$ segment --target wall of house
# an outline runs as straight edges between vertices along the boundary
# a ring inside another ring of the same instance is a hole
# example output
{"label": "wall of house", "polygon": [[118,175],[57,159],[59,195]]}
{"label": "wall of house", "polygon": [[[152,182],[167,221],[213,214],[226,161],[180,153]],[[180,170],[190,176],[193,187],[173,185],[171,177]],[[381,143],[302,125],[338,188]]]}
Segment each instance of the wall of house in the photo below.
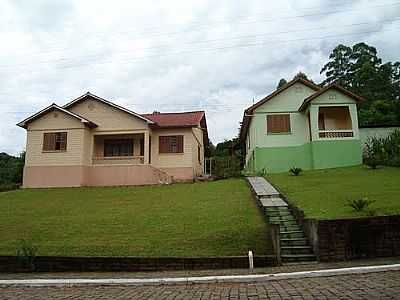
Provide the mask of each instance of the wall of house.
{"label": "wall of house", "polygon": [[350,112],[347,106],[343,106],[339,107],[320,107],[319,110],[319,114],[323,114],[325,129],[326,130],[338,130],[343,129],[345,130],[352,129],[352,126]]}
{"label": "wall of house", "polygon": [[99,126],[93,129],[93,132],[104,131],[120,131],[147,130],[148,126],[146,122],[140,118],[136,118],[130,114],[127,113],[103,103],[89,98],[70,107],[69,110],[93,122]]}
{"label": "wall of house", "polygon": [[[151,137],[151,165],[164,171],[178,180],[190,180],[194,178],[193,157],[193,152],[195,141],[192,130],[191,128],[182,128],[180,129],[153,129]],[[159,136],[167,136],[170,135],[184,135],[184,140],[183,153],[159,153]]]}
{"label": "wall of house", "polygon": [[[195,175],[198,176],[202,175],[204,172],[204,147],[203,136],[203,132],[201,128],[192,128],[194,139],[192,146],[192,162],[194,170]],[[198,156],[198,152],[200,149],[200,160],[199,162]]]}
{"label": "wall of house", "polygon": [[[58,112],[50,112],[39,119],[32,121],[27,128],[27,134],[26,157],[25,166],[54,166],[77,165],[81,164],[83,156],[82,142],[85,134],[85,125],[78,120],[64,113],[56,111]],[[63,152],[43,152],[43,139],[44,133],[50,133],[52,132],[67,132],[67,149]]]}

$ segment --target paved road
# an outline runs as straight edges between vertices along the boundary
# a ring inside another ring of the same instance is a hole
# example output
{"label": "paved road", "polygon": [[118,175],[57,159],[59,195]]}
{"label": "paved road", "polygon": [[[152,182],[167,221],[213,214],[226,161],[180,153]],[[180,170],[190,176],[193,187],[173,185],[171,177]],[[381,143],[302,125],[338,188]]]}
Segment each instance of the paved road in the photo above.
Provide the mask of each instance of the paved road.
{"label": "paved road", "polygon": [[83,286],[61,287],[0,287],[0,299],[21,300],[27,299],[31,300],[36,299],[112,299],[230,299],[400,299],[400,271],[390,271],[357,275],[350,275],[284,280],[254,283],[220,284],[165,285],[161,286]]}

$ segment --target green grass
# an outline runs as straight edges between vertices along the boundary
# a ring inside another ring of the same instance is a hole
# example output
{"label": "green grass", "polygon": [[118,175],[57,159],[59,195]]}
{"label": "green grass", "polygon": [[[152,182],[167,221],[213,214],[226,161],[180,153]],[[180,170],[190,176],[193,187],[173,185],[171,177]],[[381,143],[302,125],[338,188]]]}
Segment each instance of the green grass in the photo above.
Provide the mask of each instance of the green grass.
{"label": "green grass", "polygon": [[14,255],[21,239],[26,239],[39,247],[38,255],[97,256],[180,256],[184,257],[199,256],[219,256],[246,255],[249,248],[259,255],[269,254],[271,247],[268,237],[268,230],[245,181],[241,179],[230,179],[213,182],[189,184],[178,184],[167,186],[102,188],[74,188],[30,190],[22,190],[0,193],[0,255]]}
{"label": "green grass", "polygon": [[283,192],[290,200],[304,211],[307,217],[322,219],[344,218],[366,216],[365,212],[357,213],[352,210],[347,204],[349,200],[365,197],[375,201],[369,208],[376,211],[377,215],[387,215],[400,214],[400,168],[383,167],[375,170],[370,169],[364,166],[353,167],[310,171],[305,171],[299,176],[288,175],[290,173],[272,174],[266,177]]}

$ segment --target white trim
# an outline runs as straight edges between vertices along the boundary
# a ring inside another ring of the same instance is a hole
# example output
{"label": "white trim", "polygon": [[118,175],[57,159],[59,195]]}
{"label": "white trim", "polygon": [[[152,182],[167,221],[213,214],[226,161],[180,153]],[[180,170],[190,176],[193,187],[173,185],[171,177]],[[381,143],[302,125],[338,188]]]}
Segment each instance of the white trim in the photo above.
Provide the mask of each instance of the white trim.
{"label": "white trim", "polygon": [[45,108],[33,115],[29,117],[17,124],[17,126],[23,127],[26,126],[26,122],[27,123],[39,116],[45,113],[49,110],[52,109],[56,109],[73,117],[79,119],[82,123],[89,124],[89,123],[96,124],[72,112],[61,107],[54,103],[49,106]]}
{"label": "white trim", "polygon": [[369,266],[331,269],[285,273],[267,274],[241,275],[208,276],[196,277],[186,277],[146,278],[115,278],[93,279],[86,278],[68,279],[24,279],[20,280],[16,279],[0,280],[0,286],[26,286],[30,287],[35,286],[62,286],[85,285],[152,285],[175,284],[204,283],[215,283],[256,282],[261,282],[283,280],[321,277],[325,277],[371,273],[393,271],[400,271],[400,264],[393,264],[391,265]]}
{"label": "white trim", "polygon": [[83,95],[79,97],[64,105],[63,108],[67,108],[71,106],[88,96],[89,96],[99,101],[118,109],[123,111],[134,116],[139,118],[145,121],[149,124],[155,124],[154,122],[130,110],[116,104],[112,102],[100,97],[90,93],[91,92],[88,92]]}

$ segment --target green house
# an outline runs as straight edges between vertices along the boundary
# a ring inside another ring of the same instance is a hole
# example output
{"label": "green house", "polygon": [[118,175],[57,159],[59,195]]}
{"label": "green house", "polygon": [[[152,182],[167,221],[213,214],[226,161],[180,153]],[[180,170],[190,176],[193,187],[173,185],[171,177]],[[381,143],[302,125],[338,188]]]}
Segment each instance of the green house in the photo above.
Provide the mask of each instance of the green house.
{"label": "green house", "polygon": [[322,88],[307,80],[296,78],[245,110],[239,138],[245,146],[245,170],[252,172],[265,171],[271,173],[284,172],[293,167],[299,167],[306,170],[311,169],[319,169],[358,165],[362,163],[362,151],[359,134],[357,110],[357,104],[364,100],[361,97],[335,84]]}

